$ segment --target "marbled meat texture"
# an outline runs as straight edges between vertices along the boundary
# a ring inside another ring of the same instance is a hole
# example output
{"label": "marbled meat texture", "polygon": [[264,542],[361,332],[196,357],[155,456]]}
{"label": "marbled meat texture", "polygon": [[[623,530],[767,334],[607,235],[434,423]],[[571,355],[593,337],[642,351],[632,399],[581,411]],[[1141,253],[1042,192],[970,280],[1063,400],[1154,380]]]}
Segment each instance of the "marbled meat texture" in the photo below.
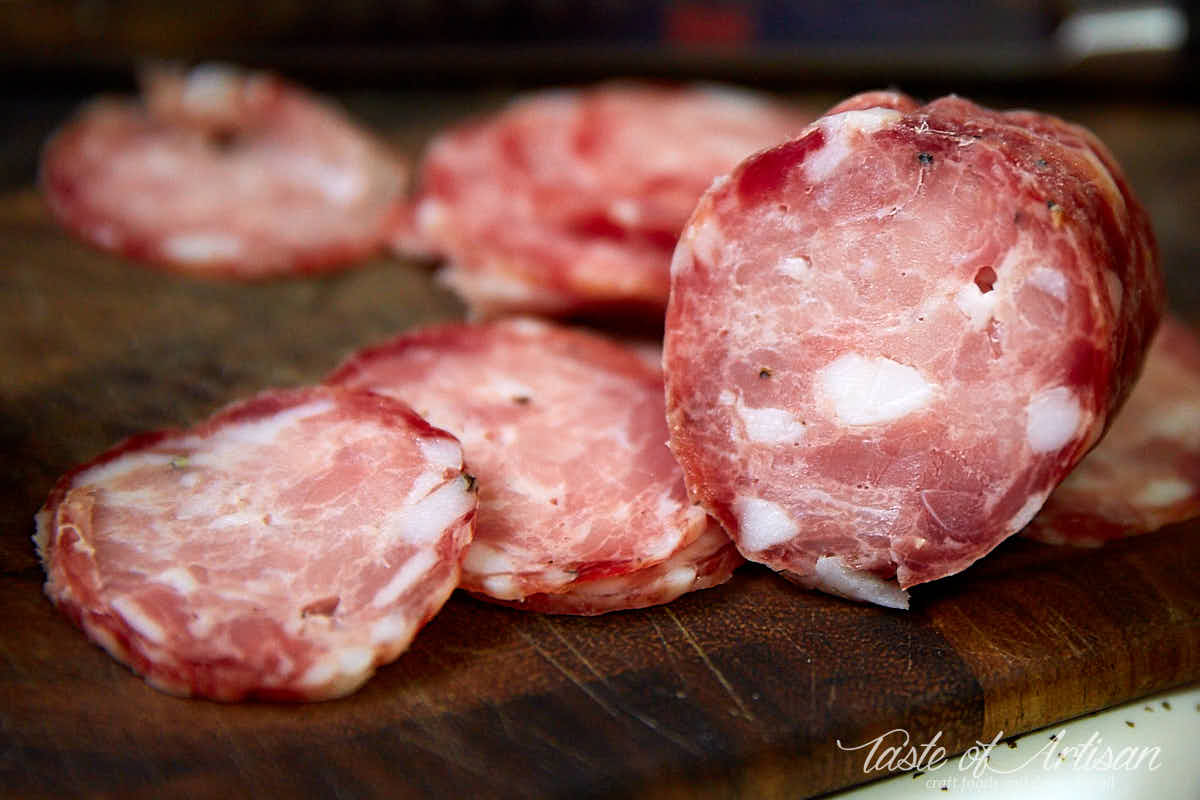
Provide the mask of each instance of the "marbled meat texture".
{"label": "marbled meat texture", "polygon": [[617,611],[645,608],[668,603],[687,593],[717,586],[726,582],[745,561],[719,524],[711,519],[710,524],[698,538],[660,563],[627,573],[576,581],[563,592],[531,594],[519,601],[505,601],[494,598],[483,598],[522,610],[553,614],[596,615]]}
{"label": "marbled meat texture", "polygon": [[52,213],[69,230],[94,246],[138,260],[194,275],[257,279],[343,267],[365,258],[384,246],[403,197],[406,169],[385,147],[333,106],[270,74],[242,72],[224,67],[197,67],[188,73],[161,67],[145,73],[142,103],[103,98],[89,104],[51,139],[42,155],[41,184]]}
{"label": "marbled meat texture", "polygon": [[1048,543],[1096,546],[1113,539],[1150,532],[1200,515],[1200,342],[1195,331],[1179,319],[1166,318],[1149,350],[1141,378],[1105,437],[1061,483],[1023,534]]}
{"label": "marbled meat texture", "polygon": [[231,701],[253,697],[274,700],[319,700],[348,694],[406,649],[416,632],[442,605],[458,583],[460,558],[473,532],[476,495],[463,468],[460,444],[392,398],[328,387],[267,392],[230,407],[192,429],[145,434],[129,440],[61,478],[38,516],[35,540],[47,574],[46,593],[95,642],[165,692]]}
{"label": "marbled meat texture", "polygon": [[[484,324],[453,324],[404,334],[353,356],[329,378],[330,382],[396,396],[460,439],[479,484],[479,519],[475,539],[464,558],[462,587],[472,593],[505,601],[520,601],[532,595],[561,593],[596,579],[626,576],[661,564],[697,539],[714,522],[687,498],[680,469],[666,445],[661,374],[633,351],[597,335],[525,317]],[[632,585],[625,608],[647,589]]]}
{"label": "marbled meat texture", "polygon": [[886,92],[850,99],[788,142],[750,157],[704,195],[683,234],[672,263],[672,294],[666,322],[665,363],[671,443],[694,497],[726,526],[744,555],[816,588],[888,605],[905,606],[905,587],[959,572],[1030,521],[1057,484],[1096,442],[1135,381],[1163,305],[1162,280],[1149,221],[1107,149],[1085,129],[1033,112],[997,113],[953,96],[919,107],[911,98]]}
{"label": "marbled meat texture", "polygon": [[814,115],[741,91],[711,87],[668,88],[631,84],[606,84],[584,90],[543,92],[518,99],[497,113],[439,134],[429,146],[419,177],[420,188],[411,222],[399,225],[394,242],[403,253],[426,250],[447,258],[442,277],[480,317],[518,311],[555,314],[578,312],[642,312],[660,316],[667,302],[670,256],[680,231],[700,195],[714,179],[753,152],[796,135]]}

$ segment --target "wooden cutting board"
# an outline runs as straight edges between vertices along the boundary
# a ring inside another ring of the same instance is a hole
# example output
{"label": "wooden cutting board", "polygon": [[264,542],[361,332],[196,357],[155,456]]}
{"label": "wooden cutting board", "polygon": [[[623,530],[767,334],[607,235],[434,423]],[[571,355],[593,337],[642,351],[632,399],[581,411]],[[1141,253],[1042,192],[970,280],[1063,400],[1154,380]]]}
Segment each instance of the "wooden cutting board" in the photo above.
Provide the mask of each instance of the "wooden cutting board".
{"label": "wooden cutting board", "polygon": [[340,275],[251,286],[201,282],[153,272],[89,250],[59,233],[29,189],[0,195],[0,598],[0,784],[5,795],[218,796],[708,796],[801,797],[881,776],[864,770],[864,752],[844,749],[901,727],[916,745],[934,741],[951,753],[1200,678],[1200,524],[1193,523],[1097,550],[1072,550],[1013,540],[961,575],[915,590],[910,613],[862,606],[802,591],[760,568],[746,568],[725,586],[685,597],[669,606],[590,619],[530,615],[455,596],[402,657],[348,699],[313,705],[223,704],[175,699],[152,690],[84,638],[45,599],[32,543],[32,517],[57,475],[135,431],[190,422],[262,387],[316,381],[353,348],[403,328],[461,315],[456,300],[435,287],[426,266],[384,258]]}

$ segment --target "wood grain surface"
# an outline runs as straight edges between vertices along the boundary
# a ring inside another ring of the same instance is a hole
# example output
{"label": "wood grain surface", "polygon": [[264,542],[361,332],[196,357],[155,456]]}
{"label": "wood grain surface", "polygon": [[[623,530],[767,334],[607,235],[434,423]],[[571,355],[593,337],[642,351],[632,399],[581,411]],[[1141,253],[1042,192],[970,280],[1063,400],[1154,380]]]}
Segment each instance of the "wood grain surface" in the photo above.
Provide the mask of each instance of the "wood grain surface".
{"label": "wood grain surface", "polygon": [[[159,273],[89,250],[54,227],[32,187],[0,194],[0,735],[0,793],[9,796],[289,796],[804,797],[881,776],[863,771],[863,752],[842,749],[902,727],[916,744],[937,739],[950,753],[1200,678],[1200,522],[1093,550],[1063,549],[1014,539],[961,575],[915,589],[910,613],[863,606],[803,591],[756,567],[745,568],[728,584],[659,608],[586,619],[530,615],[456,595],[418,637],[411,650],[348,699],[313,705],[222,704],[173,698],[154,691],[86,639],[46,601],[32,543],[32,517],[58,475],[133,432],[191,422],[260,388],[316,381],[354,348],[398,330],[462,315],[458,301],[435,286],[428,266],[384,257],[337,275],[256,285],[203,282]],[[1158,109],[1094,108],[1078,113],[1115,147],[1159,225],[1176,311],[1194,319],[1200,307],[1190,257],[1197,253],[1199,114]],[[396,129],[395,141],[418,141],[411,129]]]}

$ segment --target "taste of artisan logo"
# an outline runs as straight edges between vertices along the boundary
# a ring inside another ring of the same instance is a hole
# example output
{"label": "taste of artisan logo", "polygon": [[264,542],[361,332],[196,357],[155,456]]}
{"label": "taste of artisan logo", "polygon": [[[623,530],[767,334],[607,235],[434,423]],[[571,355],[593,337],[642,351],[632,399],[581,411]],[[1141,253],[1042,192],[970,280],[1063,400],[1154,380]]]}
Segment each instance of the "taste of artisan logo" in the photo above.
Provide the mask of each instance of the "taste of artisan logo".
{"label": "taste of artisan logo", "polygon": [[[1003,732],[998,732],[990,742],[979,741],[964,752],[957,762],[958,771],[979,778],[989,775],[1008,775],[1019,772],[1039,763],[1043,770],[1052,771],[1065,769],[1097,772],[1146,770],[1155,771],[1161,767],[1161,748],[1157,746],[1127,746],[1115,749],[1105,743],[1098,732],[1094,732],[1085,740],[1074,744],[1066,742],[1064,729],[1052,735],[1041,748],[1013,763],[1007,758],[1003,766],[992,763],[992,752],[1003,740]],[[836,745],[843,751],[862,751],[864,755],[863,773],[916,770],[926,773],[937,771],[950,760],[946,750],[940,743],[942,734],[939,730],[928,742],[914,743],[908,731],[902,728],[895,728],[861,744],[848,746],[839,739]]]}

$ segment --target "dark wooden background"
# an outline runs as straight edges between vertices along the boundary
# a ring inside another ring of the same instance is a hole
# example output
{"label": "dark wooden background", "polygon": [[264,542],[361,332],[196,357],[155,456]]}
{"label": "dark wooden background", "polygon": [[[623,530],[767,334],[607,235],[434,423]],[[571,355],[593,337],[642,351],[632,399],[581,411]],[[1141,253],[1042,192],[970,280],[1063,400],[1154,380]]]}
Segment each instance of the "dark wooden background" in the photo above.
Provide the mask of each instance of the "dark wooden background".
{"label": "dark wooden background", "polygon": [[[428,266],[385,256],[338,275],[246,286],[169,276],[90,250],[68,238],[50,221],[32,184],[37,146],[77,98],[25,94],[7,101],[0,190],[0,794],[19,796],[494,796],[801,797],[868,779],[860,754],[840,750],[900,726],[922,743],[936,735],[953,752],[1002,731],[1007,736],[1200,678],[1200,524],[1192,523],[1098,550],[1075,551],[1013,540],[961,575],[915,590],[910,613],[856,605],[801,591],[758,568],[746,568],[728,584],[661,608],[588,619],[528,615],[455,596],[406,653],[351,698],[317,705],[221,704],[172,698],[154,691],[85,640],[45,599],[32,543],[32,517],[58,475],[125,436],[145,429],[187,423],[259,388],[315,381],[352,349],[397,330],[462,314],[458,302],[433,284]],[[1092,127],[1116,151],[1157,224],[1175,312],[1200,323],[1200,114],[1195,107],[1097,97],[1040,103]],[[432,129],[503,100],[505,91],[371,91],[341,93],[351,110],[414,156]],[[796,99],[818,106],[837,97],[824,93]]]}

